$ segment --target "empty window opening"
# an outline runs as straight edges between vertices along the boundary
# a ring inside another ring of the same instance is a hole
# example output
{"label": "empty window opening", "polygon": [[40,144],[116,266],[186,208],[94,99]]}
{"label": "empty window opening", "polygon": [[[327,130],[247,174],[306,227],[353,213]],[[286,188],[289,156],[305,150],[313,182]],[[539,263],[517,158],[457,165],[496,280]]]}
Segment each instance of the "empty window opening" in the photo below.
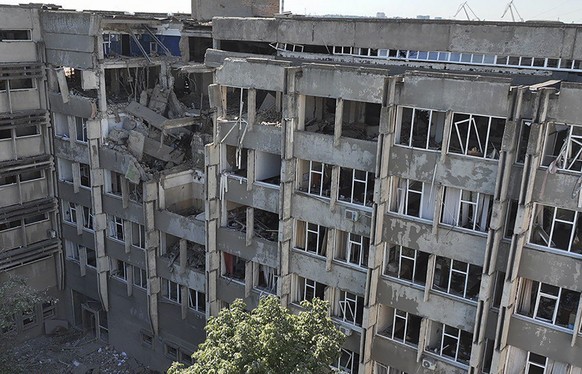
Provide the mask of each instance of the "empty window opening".
{"label": "empty window opening", "polygon": [[443,135],[446,113],[444,112],[427,109],[423,109],[406,107],[401,107],[398,113],[398,122],[399,124],[395,139],[396,144],[414,148],[432,150],[440,150],[442,145]]}
{"label": "empty window opening", "polygon": [[338,234],[338,240],[336,246],[336,254],[335,258],[340,261],[363,268],[367,268],[368,264],[370,241],[368,237],[347,232],[339,231]]}
{"label": "empty window opening", "polygon": [[188,37],[189,51],[189,61],[199,62],[200,63],[204,62],[206,50],[213,47],[213,42],[212,38],[198,37]]}
{"label": "empty window opening", "polygon": [[513,235],[517,216],[518,208],[518,202],[515,200],[510,200],[508,204],[506,219],[505,223],[504,238],[511,238]]}
{"label": "empty window opening", "polygon": [[302,161],[298,163],[298,178],[302,178],[298,182],[298,189],[310,194],[329,198],[331,190],[331,180],[332,166],[330,165],[315,161]]}
{"label": "empty window opening", "polygon": [[42,179],[44,178],[44,170],[33,170],[35,171],[22,172],[19,176],[20,182],[32,181]]}
{"label": "empty window opening", "polygon": [[13,230],[17,228],[21,227],[21,220],[11,220],[13,221],[3,222],[5,223],[0,223],[0,232],[6,231]]}
{"label": "empty window opening", "polygon": [[134,246],[141,249],[145,249],[145,226],[140,224],[134,223],[132,222],[131,226],[132,244]]}
{"label": "empty window opening", "polygon": [[147,274],[145,270],[135,266],[132,266],[133,276],[133,285],[137,286],[139,288],[143,289],[147,289]]}
{"label": "empty window opening", "polygon": [[381,108],[380,104],[353,101],[346,100],[343,104],[342,125],[341,135],[344,137],[366,140],[377,140],[379,132],[379,128]]}
{"label": "empty window opening", "polygon": [[278,214],[270,212],[255,208],[254,211],[254,225],[253,227],[254,231],[254,235],[263,239],[276,242],[278,240],[279,222],[279,218]]}
{"label": "empty window opening", "polygon": [[125,236],[124,229],[124,220],[121,218],[114,216],[108,216],[108,225],[109,237],[120,241],[124,241]]}
{"label": "empty window opening", "polygon": [[235,52],[240,52],[248,54],[269,55],[276,55],[276,50],[272,48],[268,42],[249,41],[233,40],[220,40],[220,49],[224,51]]}
{"label": "empty window opening", "polygon": [[6,186],[10,185],[15,184],[17,183],[18,179],[16,175],[11,175],[9,176],[0,176],[0,186]]}
{"label": "empty window opening", "polygon": [[88,165],[83,163],[79,163],[80,174],[81,180],[81,186],[87,187],[91,188],[91,173],[90,166]]}
{"label": "empty window opening", "polygon": [[437,255],[434,274],[433,289],[445,292],[449,294],[475,301],[478,297],[480,288],[482,271],[481,267],[460,261],[438,256]]}
{"label": "empty window opening", "polygon": [[83,143],[86,143],[88,139],[87,132],[87,126],[86,119],[79,117],[75,117],[76,131],[76,140]]}
{"label": "empty window opening", "polygon": [[255,153],[255,179],[258,181],[270,184],[276,185],[280,185],[281,164],[281,156],[276,154],[269,153],[256,150]]}
{"label": "empty window opening", "polygon": [[486,232],[489,227],[489,223],[491,215],[493,199],[491,195],[484,194],[469,190],[463,190],[451,187],[446,187],[444,196],[443,207],[441,218],[441,223],[468,229],[475,231]]}
{"label": "empty window opening", "polygon": [[532,120],[522,120],[519,130],[519,136],[518,143],[516,160],[515,162],[519,164],[523,164],[527,153],[527,147],[531,130]]}
{"label": "empty window opening", "polygon": [[320,225],[302,221],[296,221],[295,248],[324,257],[327,255],[328,232],[328,228]]}
{"label": "empty window opening", "polygon": [[426,279],[429,255],[428,253],[396,245],[389,246],[385,244],[384,265],[383,273],[384,275],[408,281],[416,284],[423,285],[426,283]]}
{"label": "empty window opening", "polygon": [[340,174],[338,200],[348,202],[353,204],[369,206],[373,206],[373,200],[374,184],[375,178],[374,173],[354,169],[344,168],[340,168]]}
{"label": "empty window opening", "polygon": [[85,229],[93,231],[94,229],[94,213],[92,208],[87,207],[83,206],[83,226]]}
{"label": "empty window opening", "polygon": [[542,166],[548,166],[552,172],[558,170],[566,170],[578,172],[582,172],[582,126],[571,125],[567,124],[558,124],[552,123],[548,125],[545,139],[544,154]]}
{"label": "empty window opening", "polygon": [[505,119],[501,118],[468,114],[455,113],[453,119],[453,124],[450,137],[449,152],[454,153],[490,159],[498,159],[504,130]]}
{"label": "empty window opening", "polygon": [[403,215],[429,220],[433,220],[434,216],[435,204],[437,192],[437,187],[430,184],[418,181],[396,177],[391,177],[390,211]]}
{"label": "empty window opening", "polygon": [[343,348],[342,347],[340,355],[336,364],[332,366],[338,369],[341,373],[352,374],[359,374],[359,354]]}
{"label": "empty window opening", "polygon": [[472,334],[463,330],[459,329],[443,324],[442,327],[442,332],[440,344],[437,351],[439,355],[450,358],[458,362],[468,365],[470,360],[472,344]]}
{"label": "empty window opening", "polygon": [[126,282],[128,278],[128,275],[131,270],[131,266],[125,262],[121,260],[114,260],[112,275],[120,280],[121,280]]}
{"label": "empty window opening", "polygon": [[[108,102],[115,104],[126,103],[130,101],[140,101],[141,96],[144,91],[149,94],[150,101],[155,99],[153,91],[158,83],[160,72],[160,66],[148,66],[150,67],[114,68],[105,69],[105,83]],[[170,92],[161,92],[160,96],[168,95]],[[165,115],[166,104],[161,112],[160,114]],[[150,102],[150,107],[158,108],[153,105],[154,103]]]}
{"label": "empty window opening", "polygon": [[22,323],[22,327],[23,329],[27,329],[32,327],[36,325],[37,319],[37,317],[34,308],[29,310],[22,312],[22,317],[21,319]]}
{"label": "empty window opening", "polygon": [[122,182],[124,177],[120,174],[112,171],[106,171],[105,175],[106,183],[106,192],[110,194],[118,196],[122,196]]}
{"label": "empty window opening", "polygon": [[324,298],[327,287],[325,284],[312,280],[298,276],[296,284],[296,301],[298,302],[306,300],[307,301],[311,301],[315,298],[320,298],[318,299],[324,300]]}
{"label": "empty window opening", "polygon": [[170,301],[175,303],[180,304],[182,300],[181,287],[179,284],[173,281],[162,278],[162,296],[166,299]]}
{"label": "empty window opening", "polygon": [[264,125],[280,126],[282,117],[281,107],[282,109],[282,98],[283,96],[281,92],[262,90],[256,90],[256,123]]}
{"label": "empty window opening", "polygon": [[0,42],[11,41],[30,41],[31,39],[31,30],[0,30]]}
{"label": "empty window opening", "polygon": [[572,330],[574,327],[578,305],[580,297],[580,293],[563,288],[523,278],[520,280],[520,286],[518,298],[517,313],[534,319]]}
{"label": "empty window opening", "polygon": [[0,80],[0,91],[6,91],[8,88],[10,91],[23,90],[35,89],[35,81],[31,78],[15,78],[17,79]]}
{"label": "empty window opening", "polygon": [[582,241],[580,240],[582,228],[578,220],[579,212],[555,207],[536,204],[532,223],[531,227],[530,242],[548,248],[553,248],[578,254],[582,254]]}
{"label": "empty window opening", "polygon": [[61,206],[63,211],[63,219],[65,222],[72,223],[76,223],[77,221],[77,212],[76,205],[73,203],[62,200]]}
{"label": "empty window opening", "polygon": [[378,317],[377,334],[398,342],[416,347],[418,346],[420,334],[421,317],[408,312],[381,305],[378,311]]}
{"label": "empty window opening", "polygon": [[[87,262],[86,264],[87,266],[92,268],[96,268],[97,264],[97,260],[96,251],[92,249],[88,248],[85,248],[87,256]],[[79,246],[81,250],[81,248],[83,246]]]}
{"label": "empty window opening", "polygon": [[164,352],[165,356],[173,361],[178,361],[178,359],[179,349],[174,346],[166,343],[164,346]]}
{"label": "empty window opening", "polygon": [[189,308],[198,312],[205,313],[206,311],[206,295],[202,292],[191,289],[189,289],[189,297],[188,304]]}
{"label": "empty window opening", "polygon": [[149,333],[143,332],[141,332],[141,339],[142,345],[146,346],[151,348],[153,345],[153,335]]}
{"label": "empty window opening", "polygon": [[253,263],[254,279],[253,278],[254,284],[256,289],[272,294],[277,294],[277,286],[278,282],[279,274],[277,269],[263,264]]}
{"label": "empty window opening", "polygon": [[17,127],[14,129],[15,135],[16,138],[20,138],[39,135],[40,133],[39,127],[35,125],[30,125],[32,126],[23,126]]}
{"label": "empty window opening", "polygon": [[310,96],[305,96],[304,127],[305,131],[321,133],[330,135],[334,134],[336,103],[336,98],[329,98]]}
{"label": "empty window opening", "polygon": [[[237,204],[231,202],[227,202],[227,220],[226,227],[245,233],[247,229],[247,206],[241,206]],[[231,206],[235,206],[234,208],[228,209]]]}
{"label": "empty window opening", "polygon": [[65,240],[64,243],[66,258],[71,261],[76,262],[80,262],[79,247],[79,245],[68,240]]}
{"label": "empty window opening", "polygon": [[227,145],[226,148],[226,170],[238,176],[245,178],[247,177],[248,159],[248,155],[249,151],[245,148],[241,148]]}
{"label": "empty window opening", "polygon": [[244,282],[245,280],[246,261],[239,257],[226,252],[222,252],[222,276],[229,279]]}
{"label": "empty window opening", "polygon": [[362,326],[364,307],[364,299],[363,297],[344,290],[338,290],[339,296],[338,294],[337,303],[335,307],[335,317],[349,324],[358,326]]}
{"label": "empty window opening", "polygon": [[41,222],[46,221],[49,219],[47,213],[41,213],[43,214],[38,214],[30,217],[24,218],[24,222],[25,226]]}

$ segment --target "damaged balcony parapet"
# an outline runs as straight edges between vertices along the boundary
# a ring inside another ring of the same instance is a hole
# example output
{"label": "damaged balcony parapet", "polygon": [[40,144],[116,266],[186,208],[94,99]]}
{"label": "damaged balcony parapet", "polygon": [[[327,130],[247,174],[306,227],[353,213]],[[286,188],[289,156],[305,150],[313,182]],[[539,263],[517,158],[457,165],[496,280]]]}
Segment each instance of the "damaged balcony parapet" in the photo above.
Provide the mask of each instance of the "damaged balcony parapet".
{"label": "damaged balcony parapet", "polygon": [[187,240],[191,242],[203,245],[205,244],[205,222],[203,219],[199,219],[195,217],[186,217],[164,210],[155,210],[155,225],[156,229]]}
{"label": "damaged balcony parapet", "polygon": [[279,201],[279,186],[260,182],[255,182],[252,191],[247,191],[246,184],[239,176],[228,175],[225,182],[224,199],[241,204],[246,204],[250,206],[274,213],[278,213]]}
{"label": "damaged balcony parapet", "polygon": [[[262,125],[254,126],[252,131],[244,131],[244,124],[241,129],[236,121],[218,120],[218,140],[225,144],[238,147],[242,140],[242,147],[279,155],[281,154],[281,128],[276,126]],[[245,134],[243,138],[243,131]]]}
{"label": "damaged balcony parapet", "polygon": [[68,159],[75,162],[81,162],[79,163],[89,164],[89,150],[86,144],[75,142],[70,142],[61,138],[54,137],[54,153],[56,157]]}
{"label": "damaged balcony parapet", "polygon": [[219,250],[239,257],[248,261],[258,262],[271,267],[277,268],[279,263],[279,255],[277,243],[258,237],[252,237],[250,246],[246,247],[246,235],[242,232],[225,228],[219,228],[217,238],[217,246]]}

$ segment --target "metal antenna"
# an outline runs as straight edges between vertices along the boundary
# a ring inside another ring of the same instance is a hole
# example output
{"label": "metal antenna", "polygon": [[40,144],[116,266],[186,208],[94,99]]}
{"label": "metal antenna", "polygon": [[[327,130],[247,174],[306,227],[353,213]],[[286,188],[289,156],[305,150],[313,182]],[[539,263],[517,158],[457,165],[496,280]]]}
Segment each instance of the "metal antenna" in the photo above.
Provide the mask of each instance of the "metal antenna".
{"label": "metal antenna", "polygon": [[455,17],[463,10],[467,19],[467,20],[471,21],[472,20],[469,14],[469,12],[472,14],[475,20],[479,21],[481,20],[472,9],[469,5],[467,1],[461,3],[457,11],[453,17],[454,18]]}
{"label": "metal antenna", "polygon": [[[524,19],[522,18],[515,5],[513,2],[515,0],[510,0],[505,9],[501,18],[505,17],[505,16],[509,10],[510,13],[513,21],[514,23],[516,21],[515,16],[516,13],[517,14],[519,21],[524,22]],[[515,14],[514,13],[515,10]]]}

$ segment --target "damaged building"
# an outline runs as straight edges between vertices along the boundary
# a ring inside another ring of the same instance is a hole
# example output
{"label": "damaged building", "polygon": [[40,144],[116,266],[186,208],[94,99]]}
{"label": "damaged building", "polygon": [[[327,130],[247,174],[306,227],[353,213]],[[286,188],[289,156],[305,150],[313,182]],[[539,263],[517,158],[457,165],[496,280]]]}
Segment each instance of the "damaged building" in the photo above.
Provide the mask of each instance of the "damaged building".
{"label": "damaged building", "polygon": [[273,294],[295,312],[301,301],[319,297],[330,301],[330,315],[347,338],[336,366],[347,373],[538,373],[581,374],[582,248],[578,217],[582,209],[582,61],[581,26],[541,22],[512,23],[435,20],[316,18],[274,14],[268,1],[242,13],[231,3],[218,18],[215,9],[193,0],[193,16],[105,12],[78,12],[42,7],[3,7],[1,13],[0,118],[1,150],[0,264],[7,270],[18,271],[59,296],[58,304],[39,306],[29,331],[30,314],[16,317],[19,330],[39,333],[43,319],[58,317],[161,371],[173,361],[191,362],[190,355],[203,340],[205,320],[240,297],[253,309],[262,295]]}

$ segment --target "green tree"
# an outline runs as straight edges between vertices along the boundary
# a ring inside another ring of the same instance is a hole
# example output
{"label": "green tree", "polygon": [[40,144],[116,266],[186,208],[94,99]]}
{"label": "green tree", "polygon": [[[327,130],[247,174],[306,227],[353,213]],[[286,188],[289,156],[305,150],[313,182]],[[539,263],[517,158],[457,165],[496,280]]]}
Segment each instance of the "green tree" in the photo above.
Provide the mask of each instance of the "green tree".
{"label": "green tree", "polygon": [[258,307],[250,312],[245,311],[245,304],[240,300],[236,300],[231,306],[220,311],[218,316],[209,319],[206,329],[207,336],[205,341],[193,355],[194,364],[186,369],[183,364],[175,363],[168,369],[168,374],[255,374],[307,373],[318,374],[331,372],[330,366],[338,356],[345,337],[335,326],[328,314],[328,303],[315,298],[312,303],[305,301],[301,304],[303,310],[296,314],[281,306],[277,296],[261,297]]}
{"label": "green tree", "polygon": [[0,304],[0,329],[8,330],[12,328],[15,322],[13,316],[25,313],[34,309],[36,305],[51,300],[44,292],[36,290],[28,285],[23,277],[11,275],[0,282],[0,300],[3,300]]}

